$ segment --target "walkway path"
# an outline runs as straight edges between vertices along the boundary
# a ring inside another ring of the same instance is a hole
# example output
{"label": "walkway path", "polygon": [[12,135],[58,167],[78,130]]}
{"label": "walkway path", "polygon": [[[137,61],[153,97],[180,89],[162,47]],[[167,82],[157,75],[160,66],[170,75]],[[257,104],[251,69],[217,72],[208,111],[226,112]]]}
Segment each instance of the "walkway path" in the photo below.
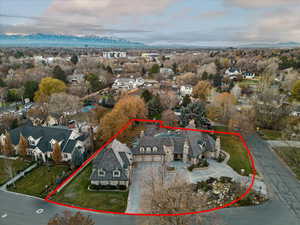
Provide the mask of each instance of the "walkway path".
{"label": "walkway path", "polygon": [[11,184],[16,182],[16,181],[26,175],[24,174],[32,170],[36,167],[37,167],[37,163],[36,163],[32,165],[20,173],[18,174],[10,180],[0,187],[0,191],[1,190],[5,191],[7,186]]}
{"label": "walkway path", "polygon": [[285,141],[281,140],[277,141],[271,140],[266,141],[273,147],[291,147],[300,148],[300,141]]}

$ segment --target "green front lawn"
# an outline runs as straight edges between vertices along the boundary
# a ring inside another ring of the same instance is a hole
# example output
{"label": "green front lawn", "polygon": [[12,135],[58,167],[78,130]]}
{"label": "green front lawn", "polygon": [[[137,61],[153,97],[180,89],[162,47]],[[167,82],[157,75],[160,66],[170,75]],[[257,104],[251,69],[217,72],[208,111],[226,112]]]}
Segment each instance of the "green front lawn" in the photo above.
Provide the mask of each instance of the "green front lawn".
{"label": "green front lawn", "polygon": [[92,209],[109,211],[116,212],[125,212],[127,205],[128,192],[123,192],[119,191],[113,192],[114,191],[92,192],[87,189],[90,183],[89,179],[92,169],[90,165],[82,171],[78,176],[59,193],[56,194],[52,199],[52,200],[68,204]]}
{"label": "green front lawn", "polygon": [[287,147],[278,147],[274,149],[277,153],[285,162],[296,175],[299,180],[300,180],[300,150],[299,148]]}
{"label": "green front lawn", "polygon": [[0,162],[0,185],[5,183],[6,182],[10,179],[9,175],[5,170],[5,162],[6,160],[11,164],[13,169],[14,175],[19,171],[25,170],[30,164],[30,162],[24,161],[20,159],[13,160],[9,159],[3,159],[1,157]]}
{"label": "green front lawn", "polygon": [[58,165],[54,166],[50,166],[49,168],[49,172],[47,166],[41,166],[36,168],[27,174],[22,178],[20,179],[15,183],[16,187],[10,186],[8,190],[34,196],[41,197],[45,197],[47,193],[46,188],[47,185],[50,186],[54,185],[55,183],[56,178],[62,176],[64,170],[66,173],[69,169],[67,166],[63,165]]}
{"label": "green front lawn", "polygon": [[[227,134],[215,134],[216,136],[220,136],[221,140],[221,149],[225,151],[230,154],[230,160],[228,161],[228,165],[232,167],[235,171],[241,174],[241,169],[244,169],[245,171],[244,175],[248,175],[252,173],[252,169],[249,157],[248,158],[248,153],[242,142],[239,137],[233,135]],[[216,126],[217,127],[213,127],[213,130],[217,131],[230,132],[226,127],[222,127]]]}
{"label": "green front lawn", "polygon": [[266,140],[280,140],[282,139],[281,134],[281,132],[276,130],[261,129],[259,132],[261,134],[262,138],[264,138]]}

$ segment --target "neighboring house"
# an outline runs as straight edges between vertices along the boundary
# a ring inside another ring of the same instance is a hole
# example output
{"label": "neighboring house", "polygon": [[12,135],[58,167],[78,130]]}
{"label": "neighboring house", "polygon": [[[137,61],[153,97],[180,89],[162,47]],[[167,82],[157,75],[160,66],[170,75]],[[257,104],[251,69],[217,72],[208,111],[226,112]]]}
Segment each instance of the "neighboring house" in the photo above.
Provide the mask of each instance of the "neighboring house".
{"label": "neighboring house", "polygon": [[181,86],[180,89],[180,95],[183,96],[189,95],[190,97],[192,95],[193,87],[190,85],[184,85],[186,86]]}
{"label": "neighboring house", "polygon": [[83,74],[75,74],[67,76],[67,81],[72,84],[76,84],[74,85],[84,83],[85,79],[85,75]]}
{"label": "neighboring house", "polygon": [[115,139],[111,144],[101,151],[93,162],[93,168],[92,173],[90,178],[92,185],[100,185],[107,186],[105,185],[118,186],[124,186],[128,187],[129,185],[131,175],[132,163],[132,154],[130,150],[126,145],[121,143]]}
{"label": "neighboring house", "polygon": [[103,58],[108,58],[106,59],[113,58],[125,58],[127,56],[127,52],[114,51],[112,52],[103,52]]}
{"label": "neighboring house", "polygon": [[[83,155],[90,144],[90,139],[87,133],[83,134],[78,132],[79,131],[69,129],[64,127],[49,127],[33,126],[28,124],[19,127],[10,131],[11,140],[15,150],[18,154],[18,146],[20,139],[21,134],[27,140],[29,145],[28,154],[34,156],[35,160],[41,160],[45,162],[47,158],[52,158],[53,146],[57,141],[61,147],[62,157],[62,161],[70,161],[72,158],[72,154],[75,149],[80,151]],[[4,143],[3,142],[6,137],[3,133],[0,137],[0,142]]]}
{"label": "neighboring house", "polygon": [[231,76],[237,76],[242,74],[241,70],[236,68],[230,68],[225,71],[225,75],[230,77]]}
{"label": "neighboring house", "polygon": [[119,78],[114,81],[112,88],[118,89],[120,88],[131,89],[136,88],[142,86],[145,82],[143,78],[139,78],[135,79],[131,78]]}
{"label": "neighboring house", "polygon": [[291,115],[294,116],[300,117],[300,105],[298,106],[296,106],[292,111]]}
{"label": "neighboring house", "polygon": [[244,72],[243,75],[244,78],[247,79],[254,79],[255,77],[255,73],[249,72]]}
{"label": "neighboring house", "polygon": [[160,73],[162,74],[169,75],[173,75],[174,73],[172,69],[170,68],[160,68]]}

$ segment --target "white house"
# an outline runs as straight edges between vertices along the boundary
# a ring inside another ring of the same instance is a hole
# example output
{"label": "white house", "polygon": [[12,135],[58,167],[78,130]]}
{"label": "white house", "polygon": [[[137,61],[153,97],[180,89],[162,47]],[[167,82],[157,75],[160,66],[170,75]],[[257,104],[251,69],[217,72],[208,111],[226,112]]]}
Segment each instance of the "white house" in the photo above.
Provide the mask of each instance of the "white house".
{"label": "white house", "polygon": [[[24,125],[10,131],[9,132],[11,139],[12,144],[17,154],[18,154],[18,147],[21,135],[27,140],[28,144],[28,155],[33,155],[36,160],[41,160],[45,162],[47,158],[52,158],[53,147],[57,142],[61,146],[62,161],[69,161],[72,159],[72,155],[75,150],[79,150],[82,155],[90,145],[90,139],[88,134],[83,134],[71,129],[59,127],[45,127],[28,125]],[[4,141],[6,137],[4,133],[0,137],[0,142],[3,146]]]}
{"label": "white house", "polygon": [[184,85],[186,86],[181,86],[180,89],[180,95],[183,96],[190,95],[188,96],[192,95],[193,87],[190,85]]}
{"label": "white house", "polygon": [[139,78],[135,79],[131,78],[119,78],[115,80],[113,85],[112,88],[117,89],[123,88],[128,89],[133,89],[141,86],[144,85],[145,82],[143,78]]}
{"label": "white house", "polygon": [[108,58],[106,59],[115,58],[125,58],[127,56],[127,52],[116,51],[113,51],[109,52],[103,52],[103,58]]}

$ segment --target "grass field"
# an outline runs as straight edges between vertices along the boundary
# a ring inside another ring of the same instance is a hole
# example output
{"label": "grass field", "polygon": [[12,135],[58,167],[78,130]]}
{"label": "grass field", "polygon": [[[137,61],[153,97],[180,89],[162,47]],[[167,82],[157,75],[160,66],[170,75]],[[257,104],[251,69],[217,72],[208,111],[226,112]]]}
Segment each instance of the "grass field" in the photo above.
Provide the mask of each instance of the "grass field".
{"label": "grass field", "polygon": [[278,147],[274,149],[277,153],[285,162],[296,175],[299,180],[300,180],[300,150],[299,148],[287,147],[282,147],[278,148]]}
{"label": "grass field", "polygon": [[263,139],[268,140],[280,140],[282,139],[281,134],[281,132],[276,130],[261,129],[260,132],[263,135],[261,135]]}
{"label": "grass field", "polygon": [[2,184],[9,180],[9,176],[5,171],[5,160],[8,160],[12,165],[13,170],[14,172],[14,176],[17,172],[18,171],[24,170],[31,164],[28,162],[24,161],[20,159],[15,160],[5,159],[0,159],[0,184]]}
{"label": "grass field", "polygon": [[[230,159],[228,163],[228,165],[232,167],[235,171],[241,174],[241,169],[244,169],[245,171],[244,175],[248,175],[253,172],[251,166],[247,151],[239,137],[233,135],[225,134],[217,134],[215,135],[220,136],[221,140],[221,149],[225,151],[230,154]],[[213,130],[220,131],[229,132],[226,127],[214,127]]]}
{"label": "grass field", "polygon": [[16,182],[16,188],[12,187],[13,186],[9,187],[9,190],[14,192],[23,193],[29,195],[40,197],[45,197],[46,192],[45,194],[44,192],[46,185],[51,186],[49,185],[54,184],[55,180],[57,177],[62,175],[63,171],[67,172],[68,171],[68,167],[63,165],[59,165],[51,167],[50,168],[49,172],[47,166],[41,166],[36,168],[32,171],[27,174],[27,175]]}
{"label": "grass field", "polygon": [[88,185],[89,187],[90,182],[89,178],[91,174],[91,167],[90,165],[82,171],[75,179],[62,190],[62,192],[56,194],[52,199],[52,200],[72,205],[88,208],[92,209],[101,210],[116,212],[125,212],[127,205],[128,192],[115,192],[111,191],[99,192],[92,192],[88,190]]}

